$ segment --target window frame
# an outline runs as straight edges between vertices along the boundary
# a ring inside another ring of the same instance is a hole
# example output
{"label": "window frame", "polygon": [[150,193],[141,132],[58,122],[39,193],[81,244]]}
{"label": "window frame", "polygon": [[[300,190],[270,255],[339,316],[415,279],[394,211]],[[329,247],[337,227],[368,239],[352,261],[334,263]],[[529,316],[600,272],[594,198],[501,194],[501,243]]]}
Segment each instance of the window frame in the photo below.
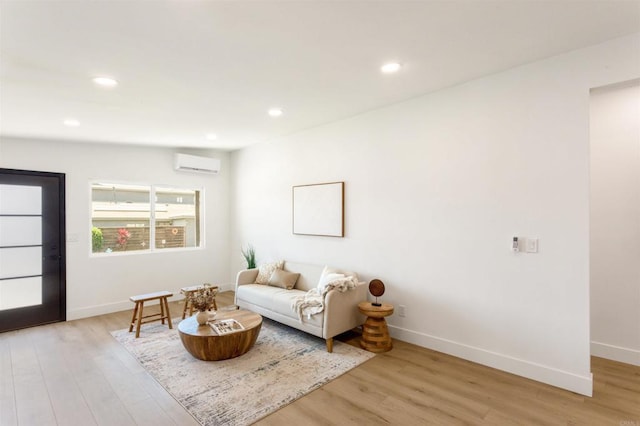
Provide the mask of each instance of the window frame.
{"label": "window frame", "polygon": [[[125,181],[109,179],[93,179],[89,181],[88,189],[89,193],[89,231],[93,226],[93,185],[98,184],[149,187],[149,245],[148,249],[126,251],[100,252],[93,252],[91,233],[88,239],[89,257],[106,257],[136,255],[182,252],[187,251],[204,250],[206,247],[205,199],[205,190],[203,186],[191,186],[154,183],[156,184]],[[199,192],[199,215],[196,210],[196,215],[199,228],[199,245],[192,247],[157,248],[155,243],[156,229],[156,188],[167,189],[172,189],[188,191],[195,191]]]}

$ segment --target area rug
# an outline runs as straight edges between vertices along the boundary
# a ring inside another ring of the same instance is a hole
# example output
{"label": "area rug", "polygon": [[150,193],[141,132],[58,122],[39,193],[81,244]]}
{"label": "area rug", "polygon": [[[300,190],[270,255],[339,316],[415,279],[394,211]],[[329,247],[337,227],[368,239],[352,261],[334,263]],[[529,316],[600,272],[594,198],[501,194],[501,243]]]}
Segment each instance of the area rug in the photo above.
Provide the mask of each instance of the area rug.
{"label": "area rug", "polygon": [[127,329],[115,331],[111,333],[171,395],[189,411],[194,418],[204,425],[248,425],[286,405],[343,374],[375,355],[344,343],[335,341],[332,354],[327,352],[324,340],[269,320],[264,319],[261,331],[255,345],[248,353],[230,360],[205,362],[194,358],[183,348],[176,326],[171,330],[162,324],[147,325],[137,340]]}

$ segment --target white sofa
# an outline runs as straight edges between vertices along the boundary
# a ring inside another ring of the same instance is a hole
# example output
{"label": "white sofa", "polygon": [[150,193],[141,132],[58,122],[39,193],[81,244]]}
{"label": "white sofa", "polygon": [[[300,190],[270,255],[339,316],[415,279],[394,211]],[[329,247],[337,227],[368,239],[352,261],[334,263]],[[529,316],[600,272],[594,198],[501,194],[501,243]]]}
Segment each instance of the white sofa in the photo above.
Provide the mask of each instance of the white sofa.
{"label": "white sofa", "polygon": [[237,306],[260,314],[265,317],[325,339],[328,353],[333,351],[333,337],[363,324],[366,318],[358,311],[358,303],[367,300],[367,288],[364,282],[360,282],[353,289],[342,292],[331,290],[326,294],[324,311],[308,318],[304,317],[302,323],[292,307],[295,298],[316,287],[323,272],[324,266],[288,262],[284,262],[283,270],[300,274],[293,289],[289,290],[262,284],[255,284],[259,269],[242,270],[237,274],[235,293],[235,302]]}

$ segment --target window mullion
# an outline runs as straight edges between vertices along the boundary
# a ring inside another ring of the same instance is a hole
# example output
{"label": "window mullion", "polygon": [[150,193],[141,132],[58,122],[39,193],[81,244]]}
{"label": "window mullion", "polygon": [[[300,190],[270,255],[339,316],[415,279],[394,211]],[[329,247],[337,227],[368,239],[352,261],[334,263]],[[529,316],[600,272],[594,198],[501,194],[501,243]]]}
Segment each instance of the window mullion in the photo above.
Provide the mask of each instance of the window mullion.
{"label": "window mullion", "polygon": [[150,191],[150,231],[149,235],[150,241],[149,243],[151,251],[156,249],[155,245],[156,223],[156,190],[155,186],[152,185]]}

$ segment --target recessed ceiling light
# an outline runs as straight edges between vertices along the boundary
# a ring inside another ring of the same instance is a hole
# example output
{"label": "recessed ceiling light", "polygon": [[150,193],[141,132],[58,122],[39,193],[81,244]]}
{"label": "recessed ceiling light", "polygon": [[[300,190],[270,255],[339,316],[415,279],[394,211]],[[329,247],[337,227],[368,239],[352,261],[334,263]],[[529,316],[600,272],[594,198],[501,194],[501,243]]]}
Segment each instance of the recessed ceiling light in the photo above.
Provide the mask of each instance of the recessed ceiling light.
{"label": "recessed ceiling light", "polygon": [[206,135],[206,139],[211,140],[212,140],[212,141],[217,139],[217,135],[212,133],[210,133]]}
{"label": "recessed ceiling light", "polygon": [[393,62],[394,63],[389,63],[385,64],[381,67],[381,71],[384,73],[389,74],[394,73],[400,70],[401,68],[401,64]]}
{"label": "recessed ceiling light", "polygon": [[65,119],[63,123],[65,126],[72,127],[77,127],[81,124],[80,123],[78,120],[74,119]]}
{"label": "recessed ceiling light", "polygon": [[93,77],[93,82],[98,85],[104,87],[112,88],[118,85],[118,83],[115,79],[107,77],[95,77],[94,79]]}
{"label": "recessed ceiling light", "polygon": [[272,108],[268,110],[268,114],[272,117],[278,117],[282,115],[283,113],[282,109],[278,108]]}

